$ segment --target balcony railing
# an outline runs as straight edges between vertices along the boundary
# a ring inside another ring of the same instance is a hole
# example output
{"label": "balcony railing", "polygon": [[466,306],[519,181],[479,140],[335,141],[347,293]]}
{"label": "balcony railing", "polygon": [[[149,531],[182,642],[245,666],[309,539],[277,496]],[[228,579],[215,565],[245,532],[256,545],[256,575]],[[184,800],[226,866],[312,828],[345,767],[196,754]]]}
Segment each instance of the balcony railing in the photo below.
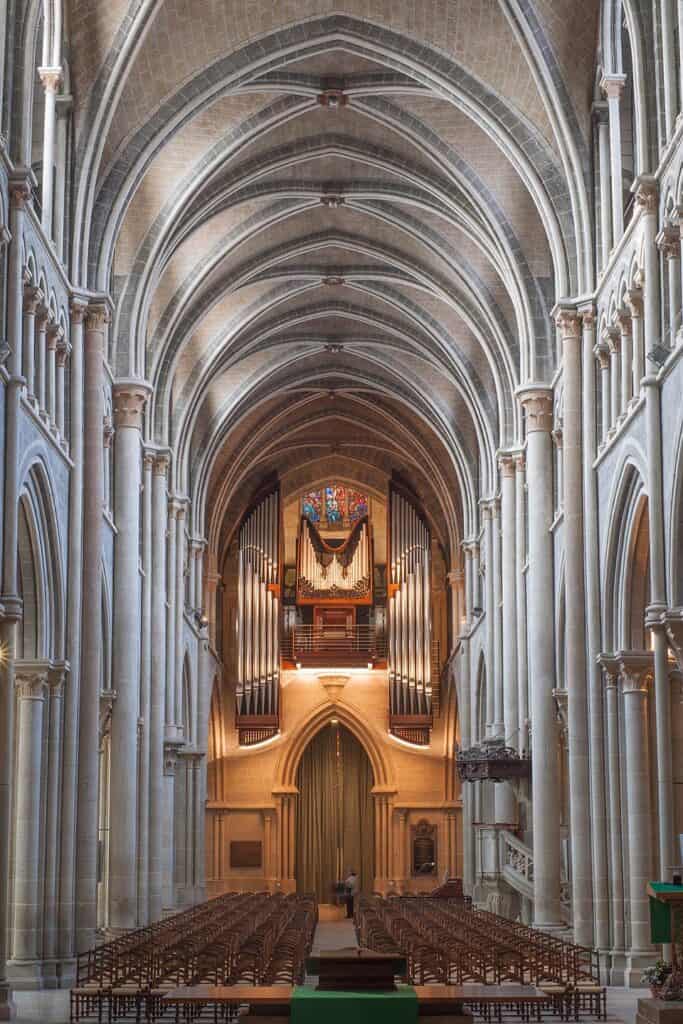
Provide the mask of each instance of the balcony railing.
{"label": "balcony railing", "polygon": [[374,665],[379,661],[386,660],[386,638],[384,633],[369,625],[337,626],[328,624],[323,626],[299,625],[293,627],[289,640],[292,660],[303,667],[337,667]]}

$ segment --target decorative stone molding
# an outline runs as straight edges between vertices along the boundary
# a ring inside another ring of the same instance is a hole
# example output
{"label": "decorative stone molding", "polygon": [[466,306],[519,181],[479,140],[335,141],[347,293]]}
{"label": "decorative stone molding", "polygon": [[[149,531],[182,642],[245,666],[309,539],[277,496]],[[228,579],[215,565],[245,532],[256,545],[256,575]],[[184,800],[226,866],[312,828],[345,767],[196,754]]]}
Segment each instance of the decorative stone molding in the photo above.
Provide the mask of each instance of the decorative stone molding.
{"label": "decorative stone molding", "polygon": [[654,653],[650,651],[622,651],[617,653],[616,658],[619,664],[622,687],[624,694],[636,693],[647,694],[649,685],[654,675]]}
{"label": "decorative stone molding", "polygon": [[666,260],[676,259],[680,259],[681,253],[681,245],[680,228],[667,223],[660,231],[657,235],[655,241],[660,252]]}
{"label": "decorative stone molding", "polygon": [[344,205],[345,201],[343,195],[337,194],[323,194],[320,198],[320,204],[328,208],[338,208]]}
{"label": "decorative stone molding", "polygon": [[582,325],[584,330],[590,330],[595,327],[596,319],[596,310],[592,302],[578,307],[577,312],[581,319]]}
{"label": "decorative stone molding", "polygon": [[326,674],[316,677],[325,690],[330,701],[335,704],[340,700],[342,691],[350,679],[350,676],[341,674]]}
{"label": "decorative stone molding", "polygon": [[52,663],[47,660],[29,660],[25,661],[17,661],[15,669],[15,688],[18,698],[22,700],[29,700],[42,701],[48,693],[48,680]]}
{"label": "decorative stone molding", "polygon": [[344,277],[339,275],[334,275],[330,276],[321,278],[321,283],[327,286],[335,287],[338,286],[343,286],[347,283]]}
{"label": "decorative stone molding", "polygon": [[70,305],[70,311],[71,323],[75,325],[83,324],[86,316],[87,306],[84,302],[77,299],[72,299]]}
{"label": "decorative stone molding", "polygon": [[630,336],[632,333],[632,321],[631,314],[629,309],[619,309],[616,314],[616,322],[619,328],[620,334],[623,336]]}
{"label": "decorative stone molding", "polygon": [[604,342],[594,347],[593,351],[599,363],[599,366],[602,371],[606,371],[609,367],[609,348]]}
{"label": "decorative stone molding", "polygon": [[9,191],[12,204],[19,209],[24,209],[27,203],[30,201],[32,193],[31,186],[28,180],[22,178],[10,181]]}
{"label": "decorative stone molding", "polygon": [[37,69],[42,85],[46,92],[57,92],[61,85],[63,80],[63,75],[61,67],[44,66]]}
{"label": "decorative stone molding", "polygon": [[526,388],[518,391],[518,397],[526,412],[526,419],[527,433],[538,432],[551,433],[553,426],[553,404],[552,389],[544,386]]}
{"label": "decorative stone molding", "polygon": [[657,180],[653,175],[643,174],[637,176],[631,187],[631,191],[635,198],[635,202],[637,207],[642,214],[657,214],[658,210],[658,192],[659,188]]}
{"label": "decorative stone molding", "polygon": [[643,309],[643,294],[641,288],[634,288],[626,292],[625,297],[625,301],[629,310],[632,319],[637,319],[642,317]]}
{"label": "decorative stone molding", "polygon": [[332,110],[340,108],[348,105],[348,98],[345,94],[342,88],[329,88],[322,91],[317,97],[318,104]]}
{"label": "decorative stone molding", "polygon": [[23,309],[25,314],[35,316],[38,308],[44,298],[42,290],[37,287],[29,285],[25,285],[23,291]]}
{"label": "decorative stone molding", "polygon": [[514,453],[508,452],[504,452],[498,454],[498,460],[501,476],[505,478],[509,478],[514,476],[516,470]]}
{"label": "decorative stone molding", "polygon": [[610,354],[618,354],[620,350],[621,340],[621,334],[616,326],[610,326],[605,329],[602,340],[604,345],[606,346]]}
{"label": "decorative stone molding", "polygon": [[99,332],[103,332],[111,319],[109,309],[104,303],[97,303],[88,306],[85,312],[85,325],[87,331]]}
{"label": "decorative stone molding", "polygon": [[166,453],[157,453],[154,458],[154,464],[153,471],[155,476],[167,476],[170,463],[170,456]]}
{"label": "decorative stone molding", "polygon": [[56,351],[60,341],[64,336],[64,332],[62,327],[55,323],[51,323],[47,326],[46,335],[47,350],[52,351]]}
{"label": "decorative stone molding", "polygon": [[113,401],[114,421],[116,429],[127,428],[142,430],[144,408],[152,389],[146,382],[134,380],[116,381],[113,387]]}
{"label": "decorative stone molding", "polygon": [[71,345],[65,341],[62,334],[62,340],[58,343],[56,353],[56,362],[58,367],[63,368],[65,367],[71,352]]}
{"label": "decorative stone molding", "polygon": [[558,304],[553,308],[552,314],[556,326],[560,331],[563,342],[579,341],[581,333],[581,322],[575,307],[565,306]]}
{"label": "decorative stone molding", "polygon": [[115,433],[112,421],[108,415],[103,418],[103,446],[105,449],[109,449]]}
{"label": "decorative stone molding", "polygon": [[603,76],[600,82],[600,88],[603,94],[609,99],[620,99],[626,83],[626,76],[623,74],[610,74]]}
{"label": "decorative stone molding", "polygon": [[63,692],[66,675],[69,667],[67,662],[60,662],[52,665],[48,671],[48,681],[51,699],[61,699]]}

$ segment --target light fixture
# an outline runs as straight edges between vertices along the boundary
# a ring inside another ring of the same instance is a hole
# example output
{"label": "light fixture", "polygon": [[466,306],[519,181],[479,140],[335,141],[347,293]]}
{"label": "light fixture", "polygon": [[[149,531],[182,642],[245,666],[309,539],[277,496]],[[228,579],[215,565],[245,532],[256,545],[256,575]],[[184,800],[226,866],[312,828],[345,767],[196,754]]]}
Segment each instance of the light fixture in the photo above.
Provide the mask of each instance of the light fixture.
{"label": "light fixture", "polygon": [[301,670],[302,666],[302,662],[298,661],[294,664],[296,664],[296,668],[297,670]]}

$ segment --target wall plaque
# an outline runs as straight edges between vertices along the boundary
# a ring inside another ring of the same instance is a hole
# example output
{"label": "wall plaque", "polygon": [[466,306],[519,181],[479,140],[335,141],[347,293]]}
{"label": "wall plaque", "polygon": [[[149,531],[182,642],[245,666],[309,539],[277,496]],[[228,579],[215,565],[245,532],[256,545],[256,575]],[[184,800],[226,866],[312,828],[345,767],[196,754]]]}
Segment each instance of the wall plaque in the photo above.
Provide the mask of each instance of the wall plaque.
{"label": "wall plaque", "polygon": [[261,841],[230,841],[230,864],[231,868],[262,868],[262,845]]}

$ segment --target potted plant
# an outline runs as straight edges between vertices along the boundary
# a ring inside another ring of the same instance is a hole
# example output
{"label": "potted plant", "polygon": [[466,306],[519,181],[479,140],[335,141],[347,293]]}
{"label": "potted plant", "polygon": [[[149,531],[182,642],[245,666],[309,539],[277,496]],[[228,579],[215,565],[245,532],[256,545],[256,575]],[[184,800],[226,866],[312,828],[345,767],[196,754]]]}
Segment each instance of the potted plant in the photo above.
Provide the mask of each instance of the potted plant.
{"label": "potted plant", "polygon": [[660,959],[652,966],[645,969],[642,973],[641,978],[641,982],[649,986],[652,997],[657,999],[662,997],[662,991],[672,972],[672,967],[671,963]]}

